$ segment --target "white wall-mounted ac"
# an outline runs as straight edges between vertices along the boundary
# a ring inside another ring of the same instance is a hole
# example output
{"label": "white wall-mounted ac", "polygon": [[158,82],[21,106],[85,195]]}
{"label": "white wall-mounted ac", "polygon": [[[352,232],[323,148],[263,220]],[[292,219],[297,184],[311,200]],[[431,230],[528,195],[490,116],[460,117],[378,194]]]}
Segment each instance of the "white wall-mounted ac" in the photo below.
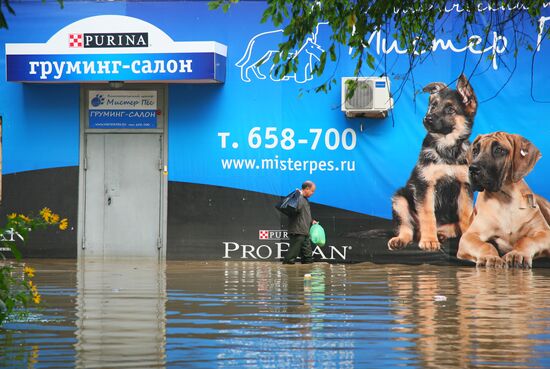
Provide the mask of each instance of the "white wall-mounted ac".
{"label": "white wall-mounted ac", "polygon": [[[349,117],[359,117],[382,118],[387,116],[389,110],[393,108],[393,100],[390,93],[390,81],[388,77],[342,77],[341,104],[341,110]],[[348,88],[347,80],[357,80],[356,88],[352,97],[346,99]]]}

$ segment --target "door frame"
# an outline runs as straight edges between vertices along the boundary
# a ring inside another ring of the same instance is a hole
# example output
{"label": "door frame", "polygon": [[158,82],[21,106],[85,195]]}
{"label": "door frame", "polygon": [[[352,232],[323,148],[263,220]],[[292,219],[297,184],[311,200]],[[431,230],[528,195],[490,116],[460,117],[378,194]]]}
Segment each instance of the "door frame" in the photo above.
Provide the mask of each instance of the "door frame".
{"label": "door frame", "polygon": [[159,260],[165,260],[166,256],[167,232],[167,218],[168,178],[166,170],[168,166],[168,84],[153,84],[137,83],[125,84],[120,88],[112,88],[106,83],[104,84],[80,84],[80,110],[79,177],[78,200],[77,241],[78,258],[85,257],[85,245],[83,241],[84,236],[85,216],[85,182],[86,138],[86,134],[94,134],[89,132],[86,126],[86,116],[88,100],[87,94],[89,90],[158,90],[162,91],[164,97],[163,102],[156,107],[161,110],[162,124],[162,129],[150,130],[146,129],[142,130],[115,129],[103,130],[94,130],[95,132],[103,134],[131,133],[135,134],[146,133],[157,133],[162,135],[162,164],[164,168],[161,174],[160,195],[160,211],[159,228],[161,243],[158,254]]}

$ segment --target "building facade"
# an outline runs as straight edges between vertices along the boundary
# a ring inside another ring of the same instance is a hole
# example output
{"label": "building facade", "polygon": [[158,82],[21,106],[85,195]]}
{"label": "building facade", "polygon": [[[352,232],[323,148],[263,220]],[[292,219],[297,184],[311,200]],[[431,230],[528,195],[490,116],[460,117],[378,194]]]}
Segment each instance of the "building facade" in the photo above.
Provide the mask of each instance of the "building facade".
{"label": "building facade", "polygon": [[[297,72],[280,79],[274,75],[271,59],[282,38],[282,29],[260,21],[265,2],[245,1],[232,6],[228,13],[209,10],[207,1],[165,1],[113,2],[66,1],[62,10],[55,3],[21,2],[14,5],[16,16],[8,15],[9,30],[0,30],[0,41],[5,54],[0,79],[0,113],[2,117],[3,185],[2,213],[37,211],[46,205],[70,219],[68,232],[45,231],[25,246],[25,255],[38,257],[117,256],[157,256],[172,259],[279,260],[287,249],[286,220],[274,207],[278,200],[309,179],[317,184],[311,211],[327,232],[327,246],[315,248],[316,259],[334,262],[383,261],[450,261],[456,253],[456,242],[447,243],[443,253],[424,253],[413,247],[403,251],[388,252],[385,239],[368,240],[351,236],[371,229],[391,229],[391,196],[405,184],[415,164],[426,132],[422,122],[428,107],[428,93],[422,93],[422,86],[441,81],[454,88],[459,74],[466,74],[479,102],[470,142],[479,134],[502,130],[523,135],[545,153],[550,152],[550,93],[545,83],[550,79],[550,46],[545,36],[550,26],[550,13],[544,8],[537,24],[525,24],[525,31],[535,42],[534,50],[521,49],[515,58],[512,33],[472,31],[468,38],[456,39],[453,32],[437,35],[429,57],[423,58],[410,75],[407,55],[390,33],[376,32],[370,36],[370,51],[375,57],[375,71],[364,67],[364,77],[382,77],[372,85],[372,94],[390,93],[394,102],[386,117],[349,117],[342,110],[342,78],[353,76],[355,65],[351,50],[340,46],[337,62],[329,61],[321,77],[310,72],[330,43],[331,27],[323,22],[291,56],[299,60]],[[541,159],[527,179],[533,191],[549,199],[550,160]],[[328,93],[314,93],[314,88],[334,77],[336,83]],[[441,10],[454,17],[462,11],[458,2]],[[481,5],[481,14],[495,11]]]}

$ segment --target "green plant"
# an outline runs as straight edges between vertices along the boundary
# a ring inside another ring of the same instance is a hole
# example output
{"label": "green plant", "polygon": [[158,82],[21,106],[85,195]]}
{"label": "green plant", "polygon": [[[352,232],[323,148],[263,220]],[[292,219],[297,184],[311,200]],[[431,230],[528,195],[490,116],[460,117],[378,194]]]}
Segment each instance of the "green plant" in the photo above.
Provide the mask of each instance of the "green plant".
{"label": "green plant", "polygon": [[[399,79],[415,81],[411,73],[416,66],[431,57],[436,45],[436,35],[444,35],[452,31],[456,42],[461,41],[470,49],[477,47],[485,50],[489,45],[491,35],[510,34],[505,51],[517,57],[519,50],[536,51],[543,39],[550,38],[550,29],[542,29],[542,12],[548,5],[547,0],[534,0],[523,2],[508,0],[469,0],[450,2],[446,0],[420,1],[385,0],[346,0],[324,1],[294,0],[268,0],[259,23],[270,22],[282,30],[282,39],[278,46],[279,52],[266,56],[258,62],[258,66],[271,59],[273,66],[273,75],[280,79],[298,70],[299,58],[292,57],[294,51],[299,49],[310,38],[315,38],[316,28],[323,23],[330,29],[330,38],[310,74],[321,77],[329,60],[335,63],[341,56],[349,54],[355,62],[354,76],[359,76],[379,72],[389,74],[393,72],[392,62],[388,66],[384,51],[381,56],[374,46],[376,32],[395,41],[394,46],[408,57],[408,71]],[[220,9],[226,12],[240,0],[212,0],[208,2],[209,9]],[[333,69],[331,75],[326,77],[323,83],[314,88],[315,92],[326,91],[338,83]],[[539,38],[529,35],[524,27],[529,24],[533,25],[539,33]],[[500,58],[499,54],[479,52],[479,60],[484,57],[491,59]],[[352,96],[357,84],[349,81],[348,98]],[[478,27],[480,34],[472,36],[472,30]]]}
{"label": "green plant", "polygon": [[[54,213],[48,208],[43,208],[37,216],[13,213],[7,216],[7,221],[4,227],[0,229],[0,242],[3,247],[0,251],[0,325],[15,312],[20,309],[27,309],[31,303],[36,305],[40,303],[41,298],[36,285],[33,281],[35,271],[32,267],[24,265],[21,261],[22,255],[18,245],[27,240],[29,233],[33,230],[55,226],[62,230],[66,230],[68,226],[68,220],[65,218],[61,220],[59,215]],[[13,259],[8,259],[4,253],[6,249],[13,255]]]}

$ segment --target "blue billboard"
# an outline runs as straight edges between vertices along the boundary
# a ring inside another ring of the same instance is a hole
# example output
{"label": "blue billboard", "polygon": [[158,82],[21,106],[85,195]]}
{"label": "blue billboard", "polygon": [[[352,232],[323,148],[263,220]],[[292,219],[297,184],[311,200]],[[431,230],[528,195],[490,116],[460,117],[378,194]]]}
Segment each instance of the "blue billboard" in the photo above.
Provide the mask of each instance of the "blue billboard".
{"label": "blue billboard", "polygon": [[[373,70],[366,66],[360,72],[367,86],[373,80],[372,100],[363,108],[374,111],[379,104],[382,114],[378,117],[361,114],[346,114],[342,80],[355,75],[354,50],[340,45],[337,62],[327,61],[323,75],[312,75],[312,70],[330,44],[331,27],[322,21],[291,55],[299,61],[297,70],[282,78],[276,76],[271,58],[278,52],[278,44],[284,40],[283,28],[260,22],[266,3],[251,1],[235,3],[228,13],[209,10],[207,2],[147,2],[88,3],[66,2],[64,10],[45,3],[49,17],[35,22],[36,4],[18,3],[17,16],[9,18],[10,30],[0,34],[6,53],[1,79],[0,111],[4,118],[4,174],[79,165],[79,99],[77,83],[116,81],[168,83],[168,179],[170,184],[225,189],[243,200],[243,193],[264,195],[271,199],[286,194],[307,179],[314,181],[318,187],[312,202],[327,209],[325,222],[331,222],[333,235],[372,228],[367,221],[341,226],[347,216],[356,219],[366,216],[389,223],[392,218],[392,196],[407,183],[419,159],[427,132],[425,118],[430,111],[432,84],[440,83],[457,92],[463,74],[477,101],[464,142],[470,143],[480,134],[501,131],[520,135],[534,144],[543,155],[526,179],[534,193],[550,199],[548,186],[550,138],[550,94],[545,82],[550,79],[550,47],[546,34],[550,26],[550,10],[542,9],[536,23],[525,22],[522,30],[534,41],[534,49],[516,48],[513,29],[495,29],[485,33],[482,26],[471,28],[466,36],[456,37],[462,30],[451,27],[433,40],[427,57],[419,56],[412,70],[406,49],[389,32],[377,31],[369,35],[370,53],[375,57]],[[281,230],[274,223],[273,203],[268,201],[254,209],[254,219],[269,218],[265,227],[247,226],[233,215],[234,232],[257,236],[259,230]],[[120,124],[121,120],[105,111],[89,117],[91,126]],[[450,2],[442,11],[451,19],[460,17],[464,11],[459,2]],[[138,27],[115,26],[108,17],[130,18]],[[337,81],[327,93],[314,93],[315,88],[332,78]],[[131,120],[146,128],[153,128],[152,116]],[[36,82],[64,82],[68,85],[19,84],[11,81]],[[500,10],[479,6],[479,16]],[[237,235],[216,242],[237,242]],[[377,89],[388,95],[379,102]],[[42,44],[51,51],[38,53]]]}

